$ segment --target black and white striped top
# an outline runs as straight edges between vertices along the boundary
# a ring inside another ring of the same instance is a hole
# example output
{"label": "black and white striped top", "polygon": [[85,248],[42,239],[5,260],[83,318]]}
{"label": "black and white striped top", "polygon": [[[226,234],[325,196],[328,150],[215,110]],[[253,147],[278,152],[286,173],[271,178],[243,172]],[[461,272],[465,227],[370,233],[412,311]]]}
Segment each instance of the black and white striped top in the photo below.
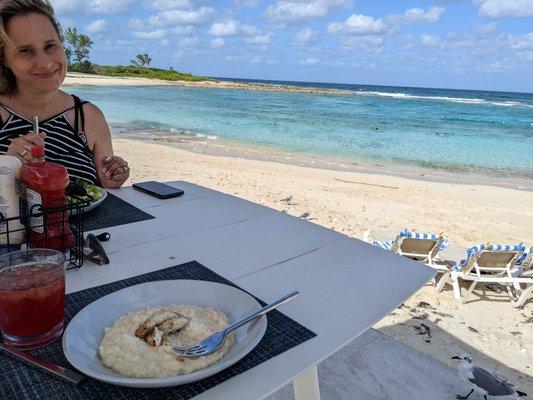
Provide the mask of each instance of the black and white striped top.
{"label": "black and white striped top", "polygon": [[[83,104],[87,103],[73,96],[76,105],[39,123],[39,130],[45,133],[45,159],[63,165],[67,170],[71,180],[79,178],[93,184],[97,184],[98,178],[92,156],[92,151],[88,148],[84,128]],[[32,132],[32,122],[0,103],[0,106],[7,110],[10,114],[5,122],[0,118],[0,153],[5,155],[13,138]],[[73,127],[66,118],[66,114],[73,109],[75,110],[75,123]]]}

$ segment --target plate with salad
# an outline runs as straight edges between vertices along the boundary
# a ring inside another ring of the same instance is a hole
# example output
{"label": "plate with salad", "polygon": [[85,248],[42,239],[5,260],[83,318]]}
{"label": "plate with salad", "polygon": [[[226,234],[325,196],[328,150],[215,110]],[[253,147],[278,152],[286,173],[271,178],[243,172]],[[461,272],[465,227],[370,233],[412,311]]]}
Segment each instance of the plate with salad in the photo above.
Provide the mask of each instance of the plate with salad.
{"label": "plate with salad", "polygon": [[[83,210],[85,212],[91,211],[100,205],[104,201],[107,196],[106,190],[98,186],[86,182],[79,179],[70,183],[67,190],[67,202],[72,205],[75,205],[80,200],[88,203]],[[79,210],[77,207],[72,210],[72,215],[77,215]]]}

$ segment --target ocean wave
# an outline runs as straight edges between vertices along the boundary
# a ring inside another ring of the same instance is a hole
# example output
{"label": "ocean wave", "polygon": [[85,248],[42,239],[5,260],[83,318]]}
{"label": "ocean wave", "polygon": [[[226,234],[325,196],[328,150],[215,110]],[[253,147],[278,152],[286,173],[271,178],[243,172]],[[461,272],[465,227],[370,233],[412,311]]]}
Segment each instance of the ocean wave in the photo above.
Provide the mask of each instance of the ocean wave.
{"label": "ocean wave", "polygon": [[214,140],[218,139],[218,136],[214,135],[210,135],[199,133],[194,133],[194,136],[200,138],[210,140]]}
{"label": "ocean wave", "polygon": [[400,99],[432,100],[437,101],[444,101],[465,104],[494,105],[498,106],[511,107],[516,106],[529,108],[533,108],[533,105],[515,101],[492,101],[476,98],[462,98],[458,97],[436,96],[425,96],[408,94],[399,92],[395,93],[389,92],[367,91],[356,91],[357,95],[373,96],[388,97]]}

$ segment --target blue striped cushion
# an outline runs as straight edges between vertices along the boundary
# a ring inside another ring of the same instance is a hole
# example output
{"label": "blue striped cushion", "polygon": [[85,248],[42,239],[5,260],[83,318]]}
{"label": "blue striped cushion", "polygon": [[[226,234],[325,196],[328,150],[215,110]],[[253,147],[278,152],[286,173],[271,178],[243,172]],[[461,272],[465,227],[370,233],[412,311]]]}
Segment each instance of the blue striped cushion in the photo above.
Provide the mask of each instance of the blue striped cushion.
{"label": "blue striped cushion", "polygon": [[531,249],[530,247],[526,247],[523,243],[512,245],[505,245],[485,244],[481,244],[475,245],[471,247],[466,250],[466,259],[461,261],[461,265],[465,265],[469,258],[485,250],[492,251],[504,251],[508,252],[515,251],[520,254],[516,264],[521,265],[526,259],[529,254]]}

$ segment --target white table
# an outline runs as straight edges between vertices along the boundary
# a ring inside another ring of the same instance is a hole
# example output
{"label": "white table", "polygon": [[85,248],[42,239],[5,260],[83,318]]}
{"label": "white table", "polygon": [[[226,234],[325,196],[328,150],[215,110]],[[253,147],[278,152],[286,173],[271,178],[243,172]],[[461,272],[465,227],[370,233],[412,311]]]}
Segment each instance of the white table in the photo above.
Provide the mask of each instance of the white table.
{"label": "white table", "polygon": [[292,290],[299,290],[301,294],[298,299],[284,306],[281,311],[315,332],[318,336],[284,353],[197,396],[196,400],[219,399],[262,399],[293,380],[297,399],[319,399],[316,365],[357,337],[398,306],[434,276],[435,270],[314,224],[245,200],[185,182],[168,183],[185,191],[184,196],[161,201],[128,187],[112,191],[115,195],[156,217],[150,220],[106,229],[113,237],[105,244],[111,263],[102,267],[87,263],[79,269],[67,273],[67,293],[72,292],[195,260],[266,301],[272,300]]}

